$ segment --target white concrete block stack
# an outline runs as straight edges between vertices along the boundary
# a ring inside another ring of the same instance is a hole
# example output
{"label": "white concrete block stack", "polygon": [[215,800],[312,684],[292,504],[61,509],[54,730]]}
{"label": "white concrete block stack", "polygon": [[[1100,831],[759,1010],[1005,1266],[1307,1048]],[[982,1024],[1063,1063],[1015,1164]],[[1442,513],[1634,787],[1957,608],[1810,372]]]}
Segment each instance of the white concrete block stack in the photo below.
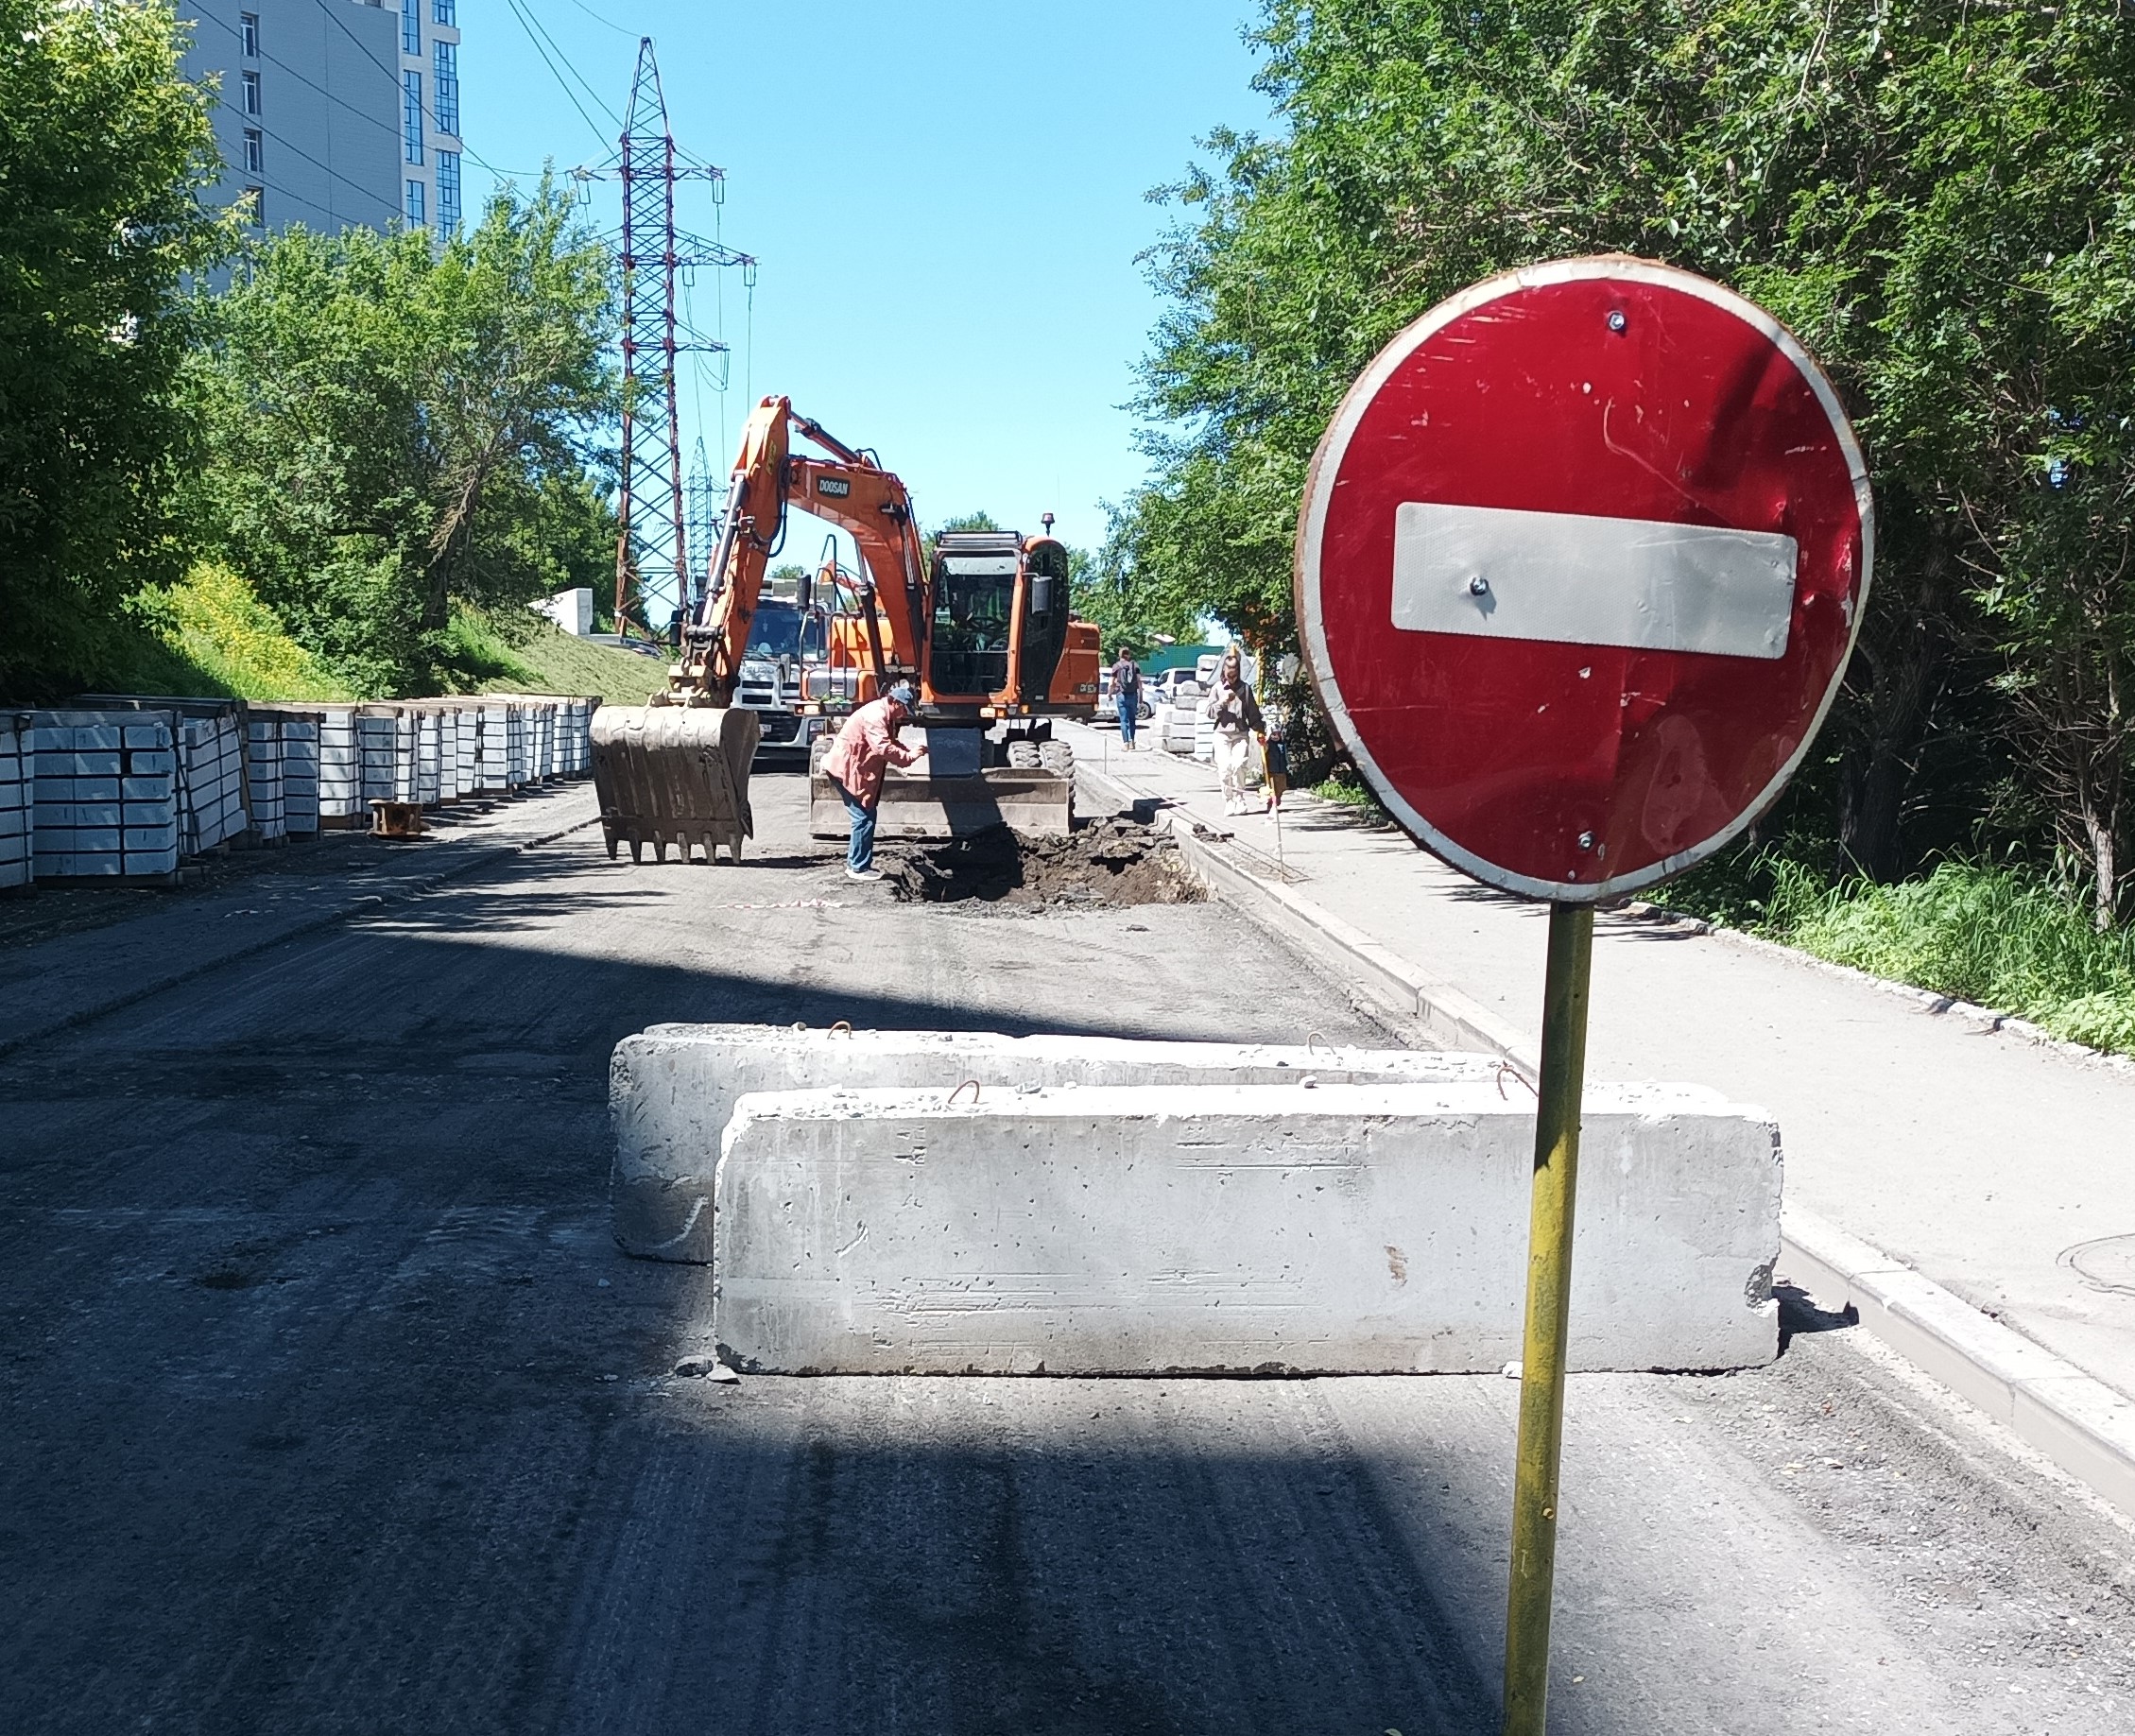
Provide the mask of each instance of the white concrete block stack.
{"label": "white concrete block stack", "polygon": [[53,711],[33,713],[25,748],[35,750],[32,821],[34,874],[37,880],[164,877],[175,872],[179,854],[178,765],[173,714],[160,712]]}
{"label": "white concrete block stack", "polygon": [[565,764],[563,768],[568,775],[578,775],[589,771],[591,766],[591,724],[597,701],[588,698],[575,698],[566,702],[569,708],[569,718],[565,733]]}
{"label": "white concrete block stack", "polygon": [[322,719],[317,713],[277,712],[281,755],[281,783],[284,828],[289,835],[312,835],[319,831],[319,741]]}
{"label": "white concrete block stack", "polygon": [[509,789],[509,705],[504,702],[485,702],[480,709],[476,766],[476,792],[485,795],[503,795]]}
{"label": "white concrete block stack", "polygon": [[369,816],[363,788],[363,766],[357,730],[358,707],[339,703],[320,708],[319,794],[321,826],[327,828],[347,828]]}
{"label": "white concrete block stack", "polygon": [[479,790],[479,746],[481,714],[478,707],[464,704],[454,707],[454,765],[451,799],[457,800],[473,797]]}
{"label": "white concrete block stack", "polygon": [[275,842],[287,836],[284,791],[283,717],[270,712],[257,711],[249,713],[245,723],[247,746],[247,800],[251,829],[262,842]]}
{"label": "white concrete block stack", "polygon": [[1196,760],[1205,764],[1213,764],[1214,756],[1214,744],[1215,730],[1214,721],[1202,715],[1197,706],[1194,715],[1194,730],[1192,755]]}
{"label": "white concrete block stack", "polygon": [[385,705],[367,705],[356,711],[355,725],[360,771],[360,794],[366,806],[372,799],[398,799],[396,755],[399,725],[395,709]]}
{"label": "white concrete block stack", "polygon": [[245,799],[245,743],[239,709],[233,707],[210,714],[177,717],[179,823],[179,847],[181,854],[192,855],[215,848],[247,829],[249,822]]}
{"label": "white concrete block stack", "polygon": [[507,705],[507,742],[508,782],[516,790],[535,781],[531,750],[533,734],[532,720],[535,707],[529,703],[514,701]]}
{"label": "white concrete block stack", "polygon": [[25,713],[0,713],[0,889],[28,885],[33,879],[32,837],[34,776],[34,752],[25,748],[30,727],[29,717]]}
{"label": "white concrete block stack", "polygon": [[535,740],[531,772],[533,782],[540,782],[557,775],[560,769],[557,763],[558,719],[561,702],[540,703],[534,710]]}
{"label": "white concrete block stack", "polygon": [[416,778],[415,799],[426,807],[439,805],[442,799],[442,735],[446,713],[433,707],[424,707],[417,713]]}

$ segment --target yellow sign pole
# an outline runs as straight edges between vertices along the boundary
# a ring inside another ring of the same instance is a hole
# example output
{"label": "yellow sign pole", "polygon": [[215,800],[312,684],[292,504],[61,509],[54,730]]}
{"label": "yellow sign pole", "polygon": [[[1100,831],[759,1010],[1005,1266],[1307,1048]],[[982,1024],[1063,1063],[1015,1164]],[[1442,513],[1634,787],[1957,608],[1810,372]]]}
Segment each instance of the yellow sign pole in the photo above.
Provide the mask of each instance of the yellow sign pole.
{"label": "yellow sign pole", "polygon": [[1514,1500],[1505,1674],[1504,1736],[1544,1736],[1571,1268],[1593,924],[1593,906],[1553,903],[1550,911],[1536,1139],[1531,1195],[1530,1238]]}

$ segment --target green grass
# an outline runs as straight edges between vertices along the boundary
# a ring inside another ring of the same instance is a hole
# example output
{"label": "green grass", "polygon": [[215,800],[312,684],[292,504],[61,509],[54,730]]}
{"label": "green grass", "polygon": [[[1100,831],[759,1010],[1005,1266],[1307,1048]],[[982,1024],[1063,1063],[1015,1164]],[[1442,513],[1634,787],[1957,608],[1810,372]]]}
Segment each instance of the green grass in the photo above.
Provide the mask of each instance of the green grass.
{"label": "green grass", "polygon": [[1730,894],[1699,898],[1696,877],[1670,889],[1664,900],[1840,964],[2028,1019],[2058,1038],[2121,1053],[2135,1053],[2135,928],[2096,933],[2084,904],[2066,888],[2033,870],[1965,861],[1945,861],[1923,878],[1886,886],[1855,880],[1828,883],[1794,861],[1767,856],[1757,862],[1762,896]]}
{"label": "green grass", "polygon": [[1375,816],[1383,816],[1385,810],[1377,798],[1363,782],[1353,770],[1344,769],[1336,772],[1312,787],[1312,793],[1321,799],[1353,808]]}
{"label": "green grass", "polygon": [[607,704],[638,706],[665,684],[665,662],[563,633],[546,622],[536,618],[523,638],[515,621],[508,638],[492,619],[464,610],[456,614],[448,640],[447,670],[459,691],[551,693],[598,696]]}

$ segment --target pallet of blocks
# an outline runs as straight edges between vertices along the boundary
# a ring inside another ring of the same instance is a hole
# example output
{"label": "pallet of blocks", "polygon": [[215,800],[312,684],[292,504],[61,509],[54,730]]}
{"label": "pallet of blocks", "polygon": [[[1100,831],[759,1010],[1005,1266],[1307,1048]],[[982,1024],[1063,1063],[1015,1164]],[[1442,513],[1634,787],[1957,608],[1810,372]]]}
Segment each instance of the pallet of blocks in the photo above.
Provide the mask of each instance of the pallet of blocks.
{"label": "pallet of blocks", "polygon": [[339,830],[368,823],[369,811],[364,799],[362,766],[357,736],[357,707],[351,704],[332,704],[318,708],[320,720],[318,785],[321,830]]}
{"label": "pallet of blocks", "polygon": [[141,710],[90,711],[33,711],[25,742],[26,757],[34,756],[31,828],[34,877],[39,881],[129,879],[168,881],[176,874],[180,849],[176,713]]}
{"label": "pallet of blocks", "polygon": [[250,823],[245,790],[246,758],[240,713],[234,708],[210,715],[181,716],[177,720],[180,840],[181,853],[193,856],[213,850],[246,831]]}
{"label": "pallet of blocks", "polygon": [[34,759],[26,754],[25,743],[30,727],[26,713],[0,713],[0,891],[33,885],[31,835]]}
{"label": "pallet of blocks", "polygon": [[246,794],[252,833],[259,843],[276,843],[287,837],[284,793],[283,719],[275,713],[254,710],[246,718]]}
{"label": "pallet of blocks", "polygon": [[252,708],[252,720],[270,719],[274,727],[279,766],[279,781],[283,828],[287,836],[310,836],[319,831],[319,748],[323,717],[315,711],[276,706]]}

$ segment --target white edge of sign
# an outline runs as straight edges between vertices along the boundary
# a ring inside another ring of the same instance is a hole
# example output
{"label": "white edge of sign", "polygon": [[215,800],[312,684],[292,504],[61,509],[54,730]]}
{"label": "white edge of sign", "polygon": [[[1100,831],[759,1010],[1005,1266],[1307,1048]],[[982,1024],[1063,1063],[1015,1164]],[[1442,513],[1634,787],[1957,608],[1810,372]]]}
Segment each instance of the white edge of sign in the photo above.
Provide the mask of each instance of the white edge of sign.
{"label": "white edge of sign", "polygon": [[[1664,264],[1625,255],[1603,255],[1554,261],[1507,272],[1473,284],[1424,313],[1387,343],[1346,393],[1313,458],[1300,508],[1293,571],[1300,632],[1316,688],[1348,751],[1399,822],[1441,859],[1485,884],[1528,897],[1575,903],[1597,902],[1641,889],[1683,871],[1730,843],[1778,799],[1819,732],[1845,675],[1866,612],[1873,572],[1874,530],[1872,497],[1866,465],[1846,414],[1823,370],[1785,327],[1759,305],[1710,280]],[[1452,321],[1480,306],[1520,290],[1594,279],[1641,283],[1675,289],[1730,313],[1763,335],[1796,367],[1822,405],[1848,465],[1862,532],[1862,561],[1848,641],[1813,718],[1792,755],[1742,814],[1713,835],[1644,868],[1590,883],[1543,881],[1510,871],[1460,846],[1430,823],[1395,788],[1369,753],[1351,717],[1329,657],[1319,606],[1319,556],[1334,484],[1357,426],[1386,383],[1422,343]]]}

